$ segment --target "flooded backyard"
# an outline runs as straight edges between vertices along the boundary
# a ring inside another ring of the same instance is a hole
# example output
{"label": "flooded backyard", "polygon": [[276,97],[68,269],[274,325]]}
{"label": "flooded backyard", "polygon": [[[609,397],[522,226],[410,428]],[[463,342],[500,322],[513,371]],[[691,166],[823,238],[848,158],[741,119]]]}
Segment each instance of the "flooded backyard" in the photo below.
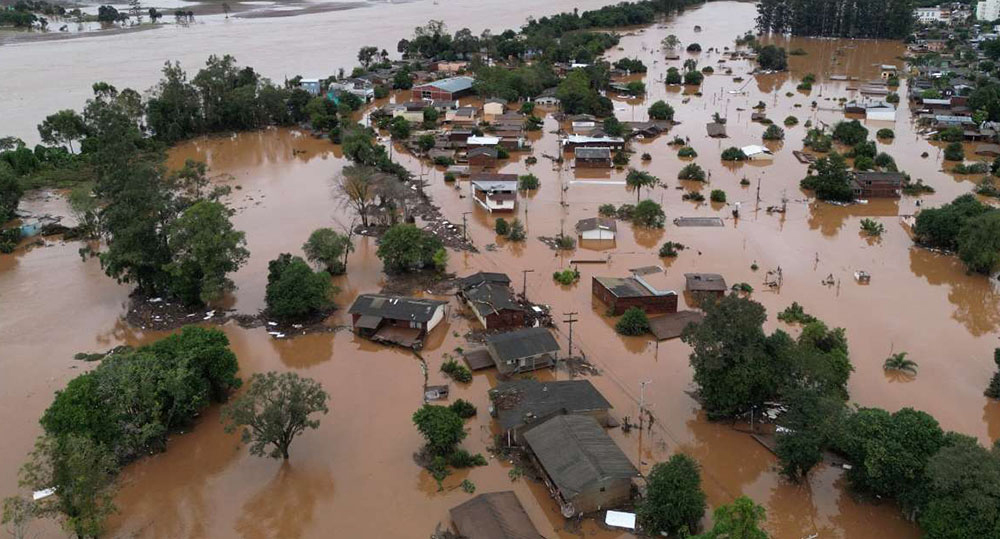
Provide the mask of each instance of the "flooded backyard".
{"label": "flooded backyard", "polygon": [[[656,422],[650,431],[608,431],[641,472],[678,451],[698,459],[711,508],[746,494],[767,508],[767,528],[776,538],[906,538],[920,535],[894,505],[854,501],[841,470],[821,466],[800,486],[781,478],[774,455],[737,427],[707,421],[694,399],[688,347],[682,342],[618,336],[604,306],[590,294],[591,276],[627,276],[629,268],[661,264],[675,291],[684,289],[684,272],[720,272],[730,284],[748,282],[769,313],[768,327],[795,331],[774,316],[794,301],[831,326],[846,327],[854,370],[849,387],[852,402],[894,410],[908,406],[929,412],[946,428],[977,437],[985,445],[1000,437],[1000,404],[983,396],[1000,325],[1000,290],[983,276],[968,275],[958,259],[915,248],[899,219],[918,210],[914,196],[843,207],[810,201],[797,185],[807,170],[791,153],[802,148],[806,120],[831,124],[843,118],[838,98],[856,96],[838,76],[877,79],[880,64],[901,64],[901,42],[783,39],[782,46],[805,49],[805,56],[790,56],[790,72],[750,77],[751,62],[722,60],[721,50],[749,29],[756,11],[752,3],[713,2],[657,25],[629,30],[607,58],[637,57],[649,66],[644,99],[613,99],[618,119],[644,121],[649,104],[662,99],[674,107],[679,124],[657,139],[636,141],[631,166],[657,175],[664,184],[647,195],[664,206],[668,226],[651,232],[620,222],[614,247],[556,252],[536,238],[571,231],[579,219],[596,216],[599,204],[635,202],[622,170],[580,173],[542,157],[560,155],[556,120],[549,114],[542,131],[532,135],[534,166],[517,153],[498,172],[537,175],[541,189],[519,199],[517,215],[527,226],[528,241],[513,244],[494,235],[495,218],[472,201],[468,180],[446,183],[442,172],[397,149],[394,157],[428,182],[427,191],[449,221],[459,223],[468,211],[468,232],[479,252],[450,252],[449,271],[460,276],[479,271],[505,272],[533,302],[551,305],[560,344],[566,349],[568,332],[562,313],[578,313],[572,343],[601,373],[589,379],[612,402],[614,417],[637,416],[640,382],[650,381],[643,397]],[[321,382],[331,397],[329,415],[293,445],[288,463],[253,457],[222,429],[217,406],[207,410],[192,432],[172,437],[167,451],[126,467],[109,532],[121,537],[428,537],[438,523],[448,526],[448,509],[470,498],[458,485],[469,478],[479,492],[514,490],[545,537],[629,537],[591,522],[565,521],[542,483],[508,477],[511,465],[492,457],[486,467],[458,471],[445,480],[443,492],[412,457],[423,442],[410,417],[423,402],[424,375],[420,359],[409,351],[378,345],[352,335],[346,309],[359,293],[378,292],[386,283],[374,238],[361,236],[337,285],[339,310],[326,322],[334,331],[276,340],[263,329],[224,325],[244,378],[255,372],[292,370]],[[222,26],[183,38],[168,29],[104,38],[85,38],[59,51],[63,62],[44,70],[21,69],[50,55],[57,42],[0,47],[0,70],[24,72],[28,80],[0,77],[0,92],[8,131],[26,137],[43,114],[82,102],[93,79],[145,89],[156,79],[159,60],[179,58],[191,70],[210,52],[229,53],[268,76],[325,73],[352,64],[357,46],[369,43],[395,51],[395,41],[429,18],[442,18],[452,31],[468,25],[477,34],[487,20],[494,31],[522,23],[530,9],[442,1],[365,7],[365,18],[333,12],[306,19],[283,19],[275,36],[263,28],[260,42],[241,41],[242,31]],[[15,493],[17,469],[40,431],[37,421],[55,391],[88,366],[72,354],[152,341],[165,334],[131,327],[122,319],[130,290],[104,275],[96,260],[81,261],[78,243],[52,241],[0,258],[0,423],[6,427],[0,446],[0,497]],[[346,163],[335,146],[291,129],[273,130],[189,141],[173,149],[168,163],[177,167],[189,158],[207,161],[214,181],[232,186],[233,225],[245,232],[251,259],[232,277],[238,288],[224,304],[244,314],[263,310],[268,261],[285,251],[298,254],[312,229],[349,226],[352,212],[335,194],[336,177]],[[933,207],[972,190],[974,181],[942,172],[940,149],[917,135],[904,100],[894,122],[866,122],[870,131],[891,126],[896,139],[876,142],[906,172],[937,189],[920,201]],[[724,147],[759,144],[765,126],[750,121],[751,108],[760,100],[776,124],[791,114],[800,120],[773,149],[774,161],[731,164],[718,159]],[[422,352],[430,384],[448,382],[438,368],[478,325],[451,299],[453,315],[434,331]],[[466,449],[487,455],[494,436],[486,392],[497,380],[480,372],[470,384],[452,384],[452,396],[475,403],[480,415],[467,422]],[[73,68],[73,59],[106,45],[163,48],[140,64]],[[689,58],[716,69],[700,87],[701,94],[661,84],[667,69]],[[686,163],[668,143],[675,135],[689,140],[711,181],[706,185],[675,179]],[[323,59],[290,54],[274,44],[295,34],[305,42],[322,28],[332,45]],[[905,351],[921,366],[917,377],[907,381],[884,374],[881,362],[893,351]],[[705,51],[665,62],[659,43],[668,33]],[[569,287],[553,282],[551,272],[570,267],[572,258],[605,261],[578,265],[582,279]],[[728,204],[682,201],[687,189],[727,191]],[[671,221],[679,217],[720,217],[724,227],[676,227]],[[707,138],[705,126],[715,112],[727,118],[728,139]],[[875,242],[858,232],[864,217],[879,219],[887,231]],[[21,208],[59,213],[62,199],[35,197]],[[32,93],[32,79],[68,72],[51,92]],[[667,239],[687,246],[676,259],[660,259],[656,252]],[[547,2],[546,11],[592,7],[602,2]],[[764,286],[765,272],[780,268],[784,279],[779,289]],[[810,94],[794,89],[806,72],[818,76]],[[561,368],[535,374],[540,379],[568,379]],[[854,282],[857,269],[873,275],[868,286]],[[786,200],[784,214],[764,211]]]}

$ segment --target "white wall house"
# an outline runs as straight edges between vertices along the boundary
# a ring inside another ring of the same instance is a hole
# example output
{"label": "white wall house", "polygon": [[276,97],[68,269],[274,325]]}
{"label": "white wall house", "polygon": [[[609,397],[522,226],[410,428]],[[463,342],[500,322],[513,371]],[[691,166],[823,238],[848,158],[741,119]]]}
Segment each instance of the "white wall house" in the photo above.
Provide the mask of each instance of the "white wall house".
{"label": "white wall house", "polygon": [[757,145],[749,145],[741,148],[741,151],[746,155],[748,159],[753,161],[762,160],[773,160],[773,155],[771,151],[765,147]]}
{"label": "white wall house", "polygon": [[915,8],[914,15],[917,22],[922,23],[947,22],[950,18],[951,13],[950,9],[935,6],[931,7]]}
{"label": "white wall house", "polygon": [[516,180],[474,180],[470,183],[473,190],[473,198],[478,204],[491,213],[495,211],[513,211],[516,206],[518,181]]}
{"label": "white wall house", "polygon": [[976,9],[976,19],[982,21],[993,21],[1000,18],[1000,0],[986,0],[978,2]]}

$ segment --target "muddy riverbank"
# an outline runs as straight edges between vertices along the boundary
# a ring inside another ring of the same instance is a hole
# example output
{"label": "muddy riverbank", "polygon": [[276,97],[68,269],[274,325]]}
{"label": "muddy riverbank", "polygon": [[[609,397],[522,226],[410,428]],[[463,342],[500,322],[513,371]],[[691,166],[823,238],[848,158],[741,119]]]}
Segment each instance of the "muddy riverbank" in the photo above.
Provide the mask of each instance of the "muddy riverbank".
{"label": "muddy riverbank", "polygon": [[[452,224],[468,211],[468,231],[479,253],[451,250],[448,271],[461,276],[478,270],[507,272],[531,301],[551,305],[560,342],[565,348],[569,332],[562,313],[577,312],[573,347],[601,372],[590,379],[614,406],[614,417],[637,416],[640,381],[649,381],[644,398],[656,421],[652,431],[610,432],[642,472],[678,450],[697,458],[712,507],[745,493],[768,508],[768,529],[778,538],[918,537],[918,532],[893,506],[859,503],[849,496],[841,470],[822,466],[802,485],[789,484],[778,475],[772,454],[745,433],[705,420],[693,398],[687,347],[681,342],[617,336],[605,306],[590,296],[591,277],[625,275],[629,268],[660,263],[672,288],[682,290],[685,271],[721,272],[729,283],[749,282],[770,314],[767,326],[796,331],[773,318],[793,301],[829,324],[846,328],[855,369],[849,387],[853,402],[894,410],[907,405],[932,413],[944,426],[990,442],[1000,437],[1000,405],[981,396],[993,368],[991,355],[1000,325],[1000,292],[984,277],[967,275],[957,259],[913,247],[898,218],[916,211],[916,198],[841,207],[809,201],[797,186],[806,169],[791,153],[801,148],[805,121],[833,123],[842,117],[830,100],[853,95],[831,74],[873,78],[880,63],[897,63],[904,47],[898,42],[793,39],[787,46],[804,48],[808,55],[791,57],[791,72],[751,78],[747,61],[726,61],[743,83],[720,74],[708,75],[699,95],[657,83],[668,67],[692,57],[719,70],[720,54],[704,52],[668,62],[657,48],[666,33],[719,50],[750,27],[753,4],[720,1],[688,12],[677,20],[632,31],[609,57],[639,57],[651,68],[644,78],[651,92],[644,99],[614,99],[620,120],[643,120],[649,103],[663,98],[675,108],[679,123],[666,135],[636,143],[632,165],[658,176],[667,184],[649,195],[664,205],[668,224],[664,230],[642,230],[620,221],[615,243],[556,252],[535,238],[572,229],[578,219],[595,216],[600,203],[635,203],[635,194],[623,186],[625,171],[578,172],[540,157],[559,154],[556,119],[549,117],[534,144],[535,165],[516,154],[500,172],[538,175],[542,187],[519,199],[518,217],[526,224],[529,240],[514,244],[493,234],[494,219],[468,198],[468,182],[449,185],[436,167],[425,175],[427,195]],[[591,522],[565,522],[541,484],[509,477],[510,463],[493,456],[488,466],[452,474],[442,490],[411,458],[421,441],[409,417],[422,402],[422,365],[409,351],[379,346],[342,331],[275,340],[264,327],[246,329],[231,321],[223,326],[240,361],[242,376],[265,370],[292,370],[320,380],[332,397],[320,428],[297,439],[287,464],[251,457],[220,426],[217,409],[210,409],[190,433],[171,439],[168,451],[127,468],[110,529],[115,536],[172,537],[329,537],[422,537],[447,520],[447,510],[470,497],[456,486],[468,478],[480,492],[514,489],[539,530],[548,537],[628,537]],[[13,494],[17,468],[38,432],[37,420],[55,390],[90,364],[73,360],[73,353],[150,342],[164,333],[132,327],[122,319],[130,290],[103,275],[96,260],[80,261],[77,243],[46,240],[45,246],[0,257],[1,420],[8,430],[0,446],[0,495]],[[334,193],[335,178],[345,163],[334,146],[288,129],[185,142],[170,153],[171,167],[191,158],[206,160],[216,181],[233,185],[234,226],[245,232],[251,260],[232,277],[238,288],[218,308],[250,313],[262,310],[267,262],[283,252],[301,254],[300,245],[315,227],[350,225],[351,214]],[[939,149],[916,135],[904,105],[893,125],[897,138],[877,145],[895,158],[901,169],[936,187],[923,202],[934,206],[972,189],[973,182],[941,172]],[[375,238],[359,236],[344,276],[336,277],[338,310],[326,322],[333,326],[350,324],[345,309],[359,293],[378,291],[390,284],[376,256]],[[798,117],[770,163],[726,164],[717,158],[724,147],[758,144],[764,126],[750,122],[750,107],[764,100],[769,118]],[[464,336],[479,329],[442,290],[428,290],[427,296],[451,300],[453,315],[432,333],[422,352],[430,384],[450,383],[439,370],[445,355],[469,344]],[[494,375],[487,373],[451,387],[451,398],[466,398],[480,409],[468,424],[467,448],[489,456],[494,429],[485,410]],[[708,186],[675,179],[684,162],[667,143],[676,135],[689,138],[712,182]],[[884,375],[880,365],[890,350],[906,350],[920,365],[919,375],[907,382]],[[606,259],[604,264],[580,264],[581,281],[565,287],[550,277],[575,258]],[[727,191],[729,205],[685,201],[681,194],[690,189]],[[715,111],[728,117],[729,139],[707,139],[704,127]],[[863,217],[875,218],[887,226],[881,241],[869,242],[858,230]],[[673,226],[676,217],[720,217],[725,226],[709,228]],[[659,259],[657,249],[667,239],[688,246],[674,259]],[[798,81],[810,71],[819,77],[810,95],[795,91]],[[763,274],[781,266],[782,287],[766,289]],[[851,276],[860,268],[873,274],[869,286],[858,285]],[[422,168],[416,159],[399,151],[396,158],[414,172]],[[569,372],[538,372],[540,379],[567,379]],[[784,215],[763,211],[788,199]],[[443,18],[453,30],[472,22]],[[730,216],[734,202],[741,202],[741,218]],[[258,65],[250,53],[240,60]]]}

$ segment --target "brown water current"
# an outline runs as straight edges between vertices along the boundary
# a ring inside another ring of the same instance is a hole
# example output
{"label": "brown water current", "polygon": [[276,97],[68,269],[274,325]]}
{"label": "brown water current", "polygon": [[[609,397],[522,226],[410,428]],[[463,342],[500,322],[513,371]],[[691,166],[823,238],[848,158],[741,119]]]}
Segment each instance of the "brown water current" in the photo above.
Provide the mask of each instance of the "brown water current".
{"label": "brown water current", "polygon": [[[557,122],[550,116],[533,141],[538,164],[528,166],[518,154],[500,171],[538,175],[542,188],[519,200],[518,215],[527,225],[529,240],[519,244],[496,239],[492,217],[472,202],[467,182],[443,183],[443,171],[424,166],[431,196],[453,223],[469,210],[469,231],[480,253],[452,252],[448,270],[461,275],[480,270],[507,272],[520,289],[524,268],[529,299],[551,305],[558,321],[565,312],[579,312],[573,342],[602,373],[590,379],[614,406],[614,415],[636,417],[640,381],[650,381],[644,397],[657,422],[651,432],[609,432],[643,472],[678,450],[697,458],[712,508],[745,493],[767,507],[767,527],[774,537],[905,538],[919,535],[893,505],[854,502],[840,470],[821,466],[802,486],[781,479],[773,456],[745,433],[707,420],[687,392],[693,389],[686,344],[617,336],[603,305],[591,298],[591,276],[625,276],[628,268],[661,263],[673,288],[683,290],[685,271],[719,272],[731,283],[749,282],[770,314],[768,329],[791,329],[773,317],[793,301],[832,326],[846,327],[854,369],[849,388],[853,402],[895,410],[908,405],[932,413],[944,427],[978,437],[985,445],[1000,437],[1000,406],[981,395],[993,369],[991,357],[1000,324],[1000,295],[984,277],[967,275],[957,259],[914,248],[898,217],[916,211],[916,198],[840,207],[810,202],[797,186],[806,169],[791,153],[801,147],[805,121],[832,123],[843,117],[834,98],[854,96],[830,74],[876,79],[878,63],[900,63],[903,46],[897,42],[792,39],[786,45],[809,53],[791,58],[791,72],[751,78],[747,61],[718,63],[720,50],[752,25],[754,4],[717,1],[659,25],[630,31],[608,57],[638,57],[648,65],[646,98],[614,101],[620,120],[643,120],[649,103],[662,98],[675,107],[680,124],[656,140],[636,142],[632,165],[658,175],[666,184],[648,195],[663,204],[669,220],[665,230],[635,230],[622,221],[614,247],[557,254],[535,238],[572,230],[576,220],[596,215],[599,204],[634,202],[636,195],[624,186],[625,171],[578,174],[541,156],[558,154]],[[545,537],[628,537],[586,520],[581,527],[565,521],[541,484],[508,478],[509,465],[491,458],[489,466],[453,473],[442,490],[411,458],[422,442],[409,417],[422,403],[422,364],[412,353],[371,344],[344,330],[276,341],[262,329],[248,329],[224,325],[244,375],[267,370],[292,370],[321,381],[331,396],[330,414],[293,444],[288,464],[252,457],[221,429],[218,408],[209,409],[191,433],[173,437],[167,451],[126,468],[110,528],[115,536],[170,537],[427,537],[437,523],[448,524],[447,509],[469,498],[457,485],[469,478],[480,492],[514,489]],[[37,420],[56,390],[87,365],[72,360],[73,353],[147,342],[163,335],[128,327],[121,319],[129,290],[104,276],[95,260],[81,262],[77,244],[55,242],[0,258],[0,419],[6,430],[0,442],[0,496],[14,493],[17,469],[39,431]],[[174,167],[187,158],[205,159],[216,181],[241,187],[231,195],[235,227],[245,231],[252,258],[233,278],[239,287],[226,305],[250,314],[262,308],[267,262],[281,252],[301,253],[300,245],[315,227],[348,225],[351,212],[334,196],[334,181],[344,163],[334,146],[291,130],[273,130],[183,143],[170,154]],[[894,124],[868,123],[868,128],[894,127],[896,140],[878,144],[907,172],[938,189],[923,202],[934,206],[971,190],[973,182],[941,172],[940,150],[916,135],[904,103]],[[349,324],[346,308],[359,293],[377,291],[385,282],[374,239],[361,237],[350,259],[330,325]],[[777,124],[790,114],[799,117],[769,164],[722,164],[718,155],[724,147],[758,144],[765,126],[750,122],[750,108],[760,99]],[[495,383],[492,374],[477,374],[470,385],[452,384],[452,395],[475,403],[481,414],[468,422],[467,449],[484,453],[493,440],[486,391]],[[423,352],[430,383],[446,383],[439,369],[444,354],[467,344],[461,335],[474,328],[453,299],[453,317],[434,332]],[[690,57],[717,69],[701,86],[702,97],[658,83],[668,67]],[[675,180],[684,163],[667,144],[674,135],[689,138],[712,182],[704,187]],[[921,368],[911,381],[885,376],[881,362],[892,351],[907,351]],[[665,63],[658,42],[672,32],[685,44],[697,40],[706,52]],[[561,287],[549,277],[573,258],[607,258],[607,264],[582,264],[580,283]],[[682,201],[679,187],[726,190],[730,205]],[[669,222],[680,216],[716,216],[725,220],[723,228],[681,228]],[[729,139],[707,139],[704,127],[716,110],[728,118]],[[859,233],[859,221],[873,217],[887,226],[882,238],[872,242]],[[676,259],[659,260],[657,250],[666,239],[688,246]],[[764,272],[781,266],[784,286],[772,291],[763,285]],[[808,71],[819,76],[810,95],[794,89]],[[860,268],[872,273],[871,285],[857,285],[852,274]],[[407,32],[419,19],[393,25],[392,41]],[[397,158],[415,172],[423,170],[418,160],[396,151]],[[766,214],[784,195],[789,200],[787,214]],[[750,82],[738,83],[721,73],[726,66]],[[473,24],[471,15],[460,15],[450,28]],[[556,323],[565,350],[568,326]],[[562,369],[538,377],[567,379]],[[838,283],[828,288],[820,282],[831,273]],[[730,215],[734,202],[741,202],[741,218]],[[258,66],[252,52],[240,59]]]}

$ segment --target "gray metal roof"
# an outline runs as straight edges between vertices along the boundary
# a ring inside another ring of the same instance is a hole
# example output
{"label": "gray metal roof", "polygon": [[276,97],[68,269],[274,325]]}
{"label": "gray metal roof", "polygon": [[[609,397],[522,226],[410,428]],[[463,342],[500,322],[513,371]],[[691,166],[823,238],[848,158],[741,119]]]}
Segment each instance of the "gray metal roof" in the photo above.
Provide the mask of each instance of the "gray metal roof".
{"label": "gray metal roof", "polygon": [[725,124],[717,123],[709,123],[706,125],[708,136],[713,137],[726,137],[726,128]]}
{"label": "gray metal roof", "polygon": [[574,152],[576,158],[591,159],[611,159],[611,149],[608,147],[575,147]]}
{"label": "gray metal roof", "polygon": [[446,301],[418,298],[393,296],[378,294],[362,294],[357,298],[348,311],[351,314],[359,314],[363,317],[370,316],[393,320],[403,320],[421,322],[429,322],[438,306],[447,305]]}
{"label": "gray metal roof", "polygon": [[547,353],[557,352],[561,348],[547,328],[537,327],[539,328],[529,328],[490,336],[486,338],[486,344],[496,355],[495,359],[502,361],[507,361],[530,357]]}
{"label": "gray metal roof", "polygon": [[439,80],[420,85],[420,87],[431,86],[437,89],[453,93],[464,91],[471,89],[475,80],[473,77],[463,76],[458,76]]}
{"label": "gray metal roof", "polygon": [[592,384],[589,380],[571,380],[543,382],[527,379],[502,384],[490,391],[490,395],[497,409],[497,421],[504,430],[545,418],[555,413],[580,413],[611,409],[611,405]]}
{"label": "gray metal roof", "polygon": [[570,415],[558,415],[527,431],[524,435],[527,444],[547,474],[552,480],[563,497],[568,501],[592,488],[596,488],[598,482],[609,479],[629,479],[639,475],[632,463],[598,423],[590,416]]}
{"label": "gray metal roof", "polygon": [[686,286],[689,291],[724,291],[728,288],[722,275],[711,273],[685,273]]}
{"label": "gray metal roof", "polygon": [[481,284],[466,288],[463,292],[471,307],[484,317],[503,310],[513,310],[520,311],[524,309],[514,301],[514,295],[509,286],[491,283],[481,283]]}
{"label": "gray metal roof", "polygon": [[649,290],[644,287],[633,278],[603,277],[594,277],[594,279],[612,293],[616,298],[629,298],[649,296],[653,295]]}
{"label": "gray metal roof", "polygon": [[598,217],[580,219],[576,225],[576,230],[579,232],[602,229],[616,232],[617,228],[616,220],[608,218]]}
{"label": "gray metal roof", "polygon": [[883,184],[888,184],[897,186],[902,184],[905,177],[902,173],[896,172],[859,172],[855,174],[855,181],[860,185]]}
{"label": "gray metal roof", "polygon": [[511,279],[506,274],[497,272],[478,272],[460,279],[459,282],[461,288],[466,288],[486,282],[501,284],[505,286],[511,284]]}
{"label": "gray metal roof", "polygon": [[505,491],[480,494],[450,510],[450,515],[456,529],[461,537],[471,539],[542,539],[514,492]]}

